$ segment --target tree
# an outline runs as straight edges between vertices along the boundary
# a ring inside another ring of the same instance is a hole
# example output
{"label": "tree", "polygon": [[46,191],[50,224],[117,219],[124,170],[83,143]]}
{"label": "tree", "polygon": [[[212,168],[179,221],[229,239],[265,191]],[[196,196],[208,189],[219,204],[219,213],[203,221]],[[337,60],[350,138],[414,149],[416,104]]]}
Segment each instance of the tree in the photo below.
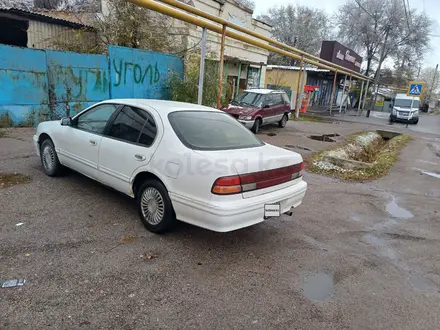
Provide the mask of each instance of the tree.
{"label": "tree", "polygon": [[428,68],[424,68],[421,72],[420,79],[418,80],[426,82],[425,83],[425,91],[423,95],[423,99],[426,101],[430,100],[431,95],[436,94],[439,92],[440,84],[440,75],[438,71],[438,68],[430,67],[426,67]]}
{"label": "tree", "polygon": [[33,0],[18,0],[20,1],[14,0],[0,0],[0,7],[12,7],[22,9],[31,9],[33,6]]}
{"label": "tree", "polygon": [[255,1],[253,0],[236,0],[234,1],[241,5],[242,5],[247,8],[251,10],[254,10],[255,6]]}
{"label": "tree", "polygon": [[90,43],[83,40],[88,35],[84,33],[79,33],[76,42],[69,41],[67,42],[61,38],[54,39],[54,45],[61,49],[78,52],[95,53],[105,53],[108,45],[115,45],[133,48],[137,48],[162,52],[168,52],[176,50],[174,37],[171,30],[172,20],[167,19],[162,15],[127,2],[124,0],[114,0],[108,3],[107,14],[98,13],[93,15],[92,19],[82,20],[79,13],[78,18],[87,25],[91,26],[95,29],[98,39],[98,43],[86,49]]}
{"label": "tree", "polygon": [[[424,51],[428,48],[429,40],[429,34],[432,23],[426,14],[420,14],[412,9],[406,8],[405,2],[398,0],[357,0],[348,2],[340,8],[339,12],[336,17],[339,28],[339,36],[350,46],[365,53],[367,58],[367,64],[366,75],[369,75],[373,61],[377,61],[377,66],[375,74],[375,89],[379,86],[381,68],[384,61],[390,57],[395,59],[402,55],[402,49],[406,49],[420,55],[417,61],[422,61]],[[370,101],[369,108],[373,108],[377,94],[376,92]],[[367,111],[368,118],[370,111]]]}
{"label": "tree", "polygon": [[402,67],[416,61],[421,62],[423,55],[427,48],[430,40],[428,34],[431,28],[431,22],[425,13],[419,13],[413,9],[406,8],[400,0],[357,0],[350,1],[343,5],[336,16],[336,20],[339,30],[338,35],[343,41],[348,46],[357,51],[365,54],[367,65],[365,74],[369,76],[373,63],[377,63],[378,69],[386,58],[390,57],[399,62]]}
{"label": "tree", "polygon": [[[278,41],[310,53],[318,55],[321,47],[322,41],[329,38],[330,28],[330,23],[328,17],[323,10],[309,8],[305,6],[289,4],[285,6],[279,6],[269,9],[268,13],[258,17],[272,26],[272,37]],[[295,60],[286,58],[279,55],[270,54],[269,62],[273,64],[295,65]]]}
{"label": "tree", "polygon": [[[170,73],[168,77],[165,89],[168,93],[169,100],[192,103],[197,103],[198,96],[200,52],[197,48],[187,54],[185,73],[185,76],[182,80],[177,73]],[[210,58],[214,58],[214,54],[208,54],[205,63],[204,79],[202,100],[202,104],[211,107],[216,107],[217,103],[218,87],[218,62],[214,60],[210,60]],[[223,78],[223,91],[227,91],[228,86],[225,75]],[[223,96],[222,101],[222,105],[227,101]]]}

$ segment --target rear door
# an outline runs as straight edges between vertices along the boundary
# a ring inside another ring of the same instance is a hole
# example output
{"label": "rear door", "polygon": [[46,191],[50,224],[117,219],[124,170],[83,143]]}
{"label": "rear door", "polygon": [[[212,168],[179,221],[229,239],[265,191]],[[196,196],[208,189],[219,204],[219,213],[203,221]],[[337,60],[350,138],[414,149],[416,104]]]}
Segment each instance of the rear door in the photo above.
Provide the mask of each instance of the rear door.
{"label": "rear door", "polygon": [[157,126],[158,120],[155,120],[153,113],[145,110],[129,106],[124,106],[117,115],[114,121],[102,139],[99,150],[99,161],[98,165],[99,175],[99,181],[113,188],[126,194],[131,195],[130,186],[131,177],[135,170],[149,163],[158,145],[158,133],[160,133]]}
{"label": "rear door", "polygon": [[273,108],[272,106],[273,112],[273,116],[271,121],[272,123],[276,123],[280,121],[286,111],[286,108],[284,100],[281,93],[277,93],[272,95],[273,97]]}

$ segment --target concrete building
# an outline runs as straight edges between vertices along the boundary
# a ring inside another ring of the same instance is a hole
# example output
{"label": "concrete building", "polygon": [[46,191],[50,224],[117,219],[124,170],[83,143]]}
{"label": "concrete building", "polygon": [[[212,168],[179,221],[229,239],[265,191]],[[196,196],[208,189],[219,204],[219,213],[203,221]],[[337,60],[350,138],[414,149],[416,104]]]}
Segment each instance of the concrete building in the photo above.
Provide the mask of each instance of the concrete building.
{"label": "concrete building", "polygon": [[[334,73],[329,70],[310,67],[306,67],[305,78],[302,82],[301,88],[304,89],[304,85],[316,86],[320,89],[313,93],[310,98],[309,103],[310,106],[329,106],[330,102],[334,77]],[[296,66],[286,66],[268,65],[267,70],[265,84],[266,88],[282,89],[286,89],[289,95],[289,89],[294,100],[296,100],[297,90],[299,82],[299,76],[300,67]],[[338,85],[335,94],[335,99],[337,105],[338,103],[338,95],[342,95],[343,80],[344,76],[342,75],[338,75]]]}
{"label": "concrete building", "polygon": [[0,7],[0,44],[41,49],[57,49],[55,40],[59,39],[65,42],[74,41],[79,31],[89,34],[84,39],[91,43],[96,43],[96,35],[93,30],[89,29],[89,31],[84,32],[85,25],[80,23],[65,19],[51,16],[45,14],[27,10],[10,7]]}
{"label": "concrete building", "polygon": [[[226,38],[225,47],[225,55],[224,74],[226,75],[229,85],[226,97],[229,98],[237,94],[240,90],[263,87],[264,85],[268,55],[268,51],[242,42],[234,39]],[[270,36],[271,26],[259,20],[252,18],[253,10],[239,4],[233,0],[180,0],[185,3],[194,7],[243,27],[254,31],[265,36]],[[173,19],[173,25],[175,28],[175,33],[181,37],[186,49],[190,49],[195,48],[200,49],[200,43],[202,35],[202,28]],[[220,56],[221,35],[208,31],[207,34],[207,48],[208,58],[218,61]]]}

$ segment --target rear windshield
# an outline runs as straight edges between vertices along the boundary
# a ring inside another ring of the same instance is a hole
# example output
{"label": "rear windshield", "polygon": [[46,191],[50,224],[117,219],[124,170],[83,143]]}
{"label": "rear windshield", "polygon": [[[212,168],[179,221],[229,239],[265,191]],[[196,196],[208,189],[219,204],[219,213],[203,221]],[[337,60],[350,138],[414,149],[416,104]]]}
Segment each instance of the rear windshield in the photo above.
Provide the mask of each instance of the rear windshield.
{"label": "rear windshield", "polygon": [[227,114],[220,112],[198,111],[179,111],[168,114],[169,120],[175,132],[183,144],[192,149],[199,150],[221,150],[247,148],[262,146],[263,142],[236,120]]}

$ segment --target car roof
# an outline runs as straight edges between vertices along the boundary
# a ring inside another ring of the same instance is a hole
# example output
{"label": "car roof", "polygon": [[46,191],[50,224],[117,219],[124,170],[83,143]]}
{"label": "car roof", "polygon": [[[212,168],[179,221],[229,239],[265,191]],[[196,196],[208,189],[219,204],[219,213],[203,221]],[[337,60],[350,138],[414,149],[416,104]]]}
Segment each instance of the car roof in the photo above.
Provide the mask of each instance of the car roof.
{"label": "car roof", "polygon": [[172,101],[152,99],[136,99],[112,99],[106,100],[100,103],[113,103],[126,105],[130,106],[143,108],[144,107],[149,107],[153,108],[158,112],[165,115],[172,112],[177,111],[186,111],[190,110],[197,111],[203,111],[222,112],[222,111],[209,107],[201,105],[189,103]]}
{"label": "car roof", "polygon": [[[397,93],[395,97],[395,99],[408,99],[410,100],[414,98],[412,96],[408,96],[404,93]],[[416,96],[417,97],[414,97],[416,100],[420,98]]]}
{"label": "car roof", "polygon": [[285,92],[281,90],[263,89],[248,89],[243,91],[248,92],[249,92],[261,94],[281,93],[283,93]]}

